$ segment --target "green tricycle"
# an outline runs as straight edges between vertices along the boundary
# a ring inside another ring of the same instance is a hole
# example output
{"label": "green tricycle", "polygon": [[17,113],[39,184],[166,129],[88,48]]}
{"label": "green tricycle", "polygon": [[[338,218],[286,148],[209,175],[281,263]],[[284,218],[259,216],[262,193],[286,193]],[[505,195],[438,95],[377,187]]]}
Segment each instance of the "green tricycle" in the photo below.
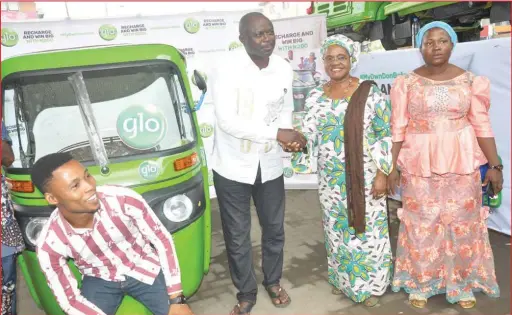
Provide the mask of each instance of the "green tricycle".
{"label": "green tricycle", "polygon": [[[40,268],[35,250],[35,245],[42,228],[53,210],[30,180],[31,166],[41,157],[52,152],[67,152],[87,167],[99,185],[108,184],[130,187],[142,195],[168,230],[173,236],[182,274],[182,284],[185,296],[190,296],[198,290],[204,275],[209,271],[211,242],[211,214],[206,159],[195,113],[207,90],[206,79],[197,71],[193,72],[192,81],[202,93],[201,101],[194,103],[187,73],[185,56],[173,46],[159,44],[99,46],[75,49],[47,51],[13,57],[2,61],[2,94],[3,118],[13,142],[16,162],[4,172],[12,188],[11,193],[16,217],[24,234],[26,248],[18,258],[18,263],[33,299],[39,308],[52,315],[64,314],[55,299]],[[126,295],[116,314],[152,314],[143,305]],[[80,286],[82,275],[70,259],[69,264]]]}

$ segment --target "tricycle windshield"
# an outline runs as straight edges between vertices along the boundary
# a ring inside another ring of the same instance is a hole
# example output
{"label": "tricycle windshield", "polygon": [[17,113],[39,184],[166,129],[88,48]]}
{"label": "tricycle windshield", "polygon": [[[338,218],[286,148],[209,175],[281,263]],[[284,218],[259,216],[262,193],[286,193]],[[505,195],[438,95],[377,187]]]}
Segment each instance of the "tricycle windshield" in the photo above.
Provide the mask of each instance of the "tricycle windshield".
{"label": "tricycle windshield", "polygon": [[[118,158],[142,158],[138,155],[161,155],[164,151],[177,150],[197,140],[190,108],[178,68],[168,60],[142,63],[118,64],[96,67],[73,68],[69,70],[39,71],[17,74],[6,78],[3,83],[5,123],[11,136],[16,157],[15,167],[29,167],[42,156],[55,152],[69,152],[76,159],[82,162],[94,163],[94,150],[98,151],[98,146],[103,147],[110,162]],[[77,90],[70,78],[76,74],[81,74],[87,96],[87,110],[84,110],[83,98]],[[101,141],[96,144],[91,144],[91,121]]]}

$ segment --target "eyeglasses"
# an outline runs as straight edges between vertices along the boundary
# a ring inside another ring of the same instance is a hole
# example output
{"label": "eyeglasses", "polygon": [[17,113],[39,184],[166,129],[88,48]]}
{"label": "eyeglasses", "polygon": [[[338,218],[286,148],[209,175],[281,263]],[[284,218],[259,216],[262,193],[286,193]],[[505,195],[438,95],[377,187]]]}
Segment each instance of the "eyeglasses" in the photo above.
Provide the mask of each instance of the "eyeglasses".
{"label": "eyeglasses", "polygon": [[328,64],[333,63],[336,61],[340,62],[344,62],[350,59],[347,56],[343,55],[338,55],[336,56],[326,56],[323,58],[324,62]]}

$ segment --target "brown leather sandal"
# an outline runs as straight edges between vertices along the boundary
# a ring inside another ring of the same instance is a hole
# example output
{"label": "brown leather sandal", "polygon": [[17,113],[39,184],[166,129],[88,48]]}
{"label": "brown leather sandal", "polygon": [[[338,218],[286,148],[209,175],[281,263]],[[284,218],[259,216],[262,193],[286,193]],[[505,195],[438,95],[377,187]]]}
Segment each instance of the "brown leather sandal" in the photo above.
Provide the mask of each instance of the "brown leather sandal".
{"label": "brown leather sandal", "polygon": [[374,307],[378,304],[379,300],[379,298],[375,296],[370,296],[370,297],[364,300],[363,303],[366,307],[370,307],[368,308]]}
{"label": "brown leather sandal", "polygon": [[331,293],[334,295],[341,295],[343,294],[342,290],[336,288],[332,288]]}
{"label": "brown leather sandal", "polygon": [[463,308],[466,309],[470,309],[476,306],[476,300],[462,300],[457,303]]}
{"label": "brown leather sandal", "polygon": [[411,305],[415,307],[420,309],[424,308],[427,304],[427,301],[425,300],[421,300],[414,299],[410,300]]}
{"label": "brown leather sandal", "polygon": [[[271,285],[266,288],[267,291],[272,302],[275,307],[280,308],[284,308],[288,306],[291,302],[291,298],[290,297],[284,289],[279,285]],[[273,290],[273,288],[278,288],[277,290]]]}
{"label": "brown leather sandal", "polygon": [[415,294],[410,294],[409,297],[410,304],[415,307],[420,309],[424,308],[427,304],[427,299],[419,295]]}
{"label": "brown leather sandal", "polygon": [[255,304],[248,301],[241,301],[235,305],[230,313],[230,315],[250,315],[250,313],[252,309]]}

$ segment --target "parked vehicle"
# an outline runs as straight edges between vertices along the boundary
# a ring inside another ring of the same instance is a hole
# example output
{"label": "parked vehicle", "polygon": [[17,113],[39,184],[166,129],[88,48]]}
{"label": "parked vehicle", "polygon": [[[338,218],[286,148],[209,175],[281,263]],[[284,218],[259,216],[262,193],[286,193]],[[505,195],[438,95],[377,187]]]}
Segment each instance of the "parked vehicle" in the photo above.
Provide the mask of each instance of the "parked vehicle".
{"label": "parked vehicle", "polygon": [[[55,299],[39,266],[35,250],[35,245],[42,228],[53,210],[30,180],[31,166],[41,157],[52,152],[68,152],[87,167],[99,185],[110,184],[130,187],[142,195],[174,238],[181,269],[184,294],[189,297],[198,289],[204,275],[210,269],[211,219],[206,160],[194,109],[201,105],[193,103],[184,57],[175,47],[159,44],[104,46],[43,52],[12,57],[2,61],[2,103],[5,122],[9,129],[17,159],[16,164],[6,170],[6,177],[11,184],[15,215],[22,229],[27,247],[19,257],[18,263],[32,297],[39,308],[52,315],[64,314]],[[126,296],[116,314],[150,314],[144,305]],[[195,71],[194,82],[204,94],[206,90],[206,83],[199,73]],[[81,274],[72,261],[68,263],[81,286]]]}
{"label": "parked vehicle", "polygon": [[510,2],[385,2],[346,2],[337,1],[333,2],[311,2],[311,6],[308,10],[307,14],[327,14],[327,22],[328,34],[341,33],[357,41],[373,40],[381,40],[383,47],[387,50],[392,50],[401,47],[413,45],[413,34],[423,25],[434,20],[444,21],[450,24],[457,31],[460,42],[479,40],[481,28],[480,23],[481,19],[490,18],[491,23],[510,21]]}

